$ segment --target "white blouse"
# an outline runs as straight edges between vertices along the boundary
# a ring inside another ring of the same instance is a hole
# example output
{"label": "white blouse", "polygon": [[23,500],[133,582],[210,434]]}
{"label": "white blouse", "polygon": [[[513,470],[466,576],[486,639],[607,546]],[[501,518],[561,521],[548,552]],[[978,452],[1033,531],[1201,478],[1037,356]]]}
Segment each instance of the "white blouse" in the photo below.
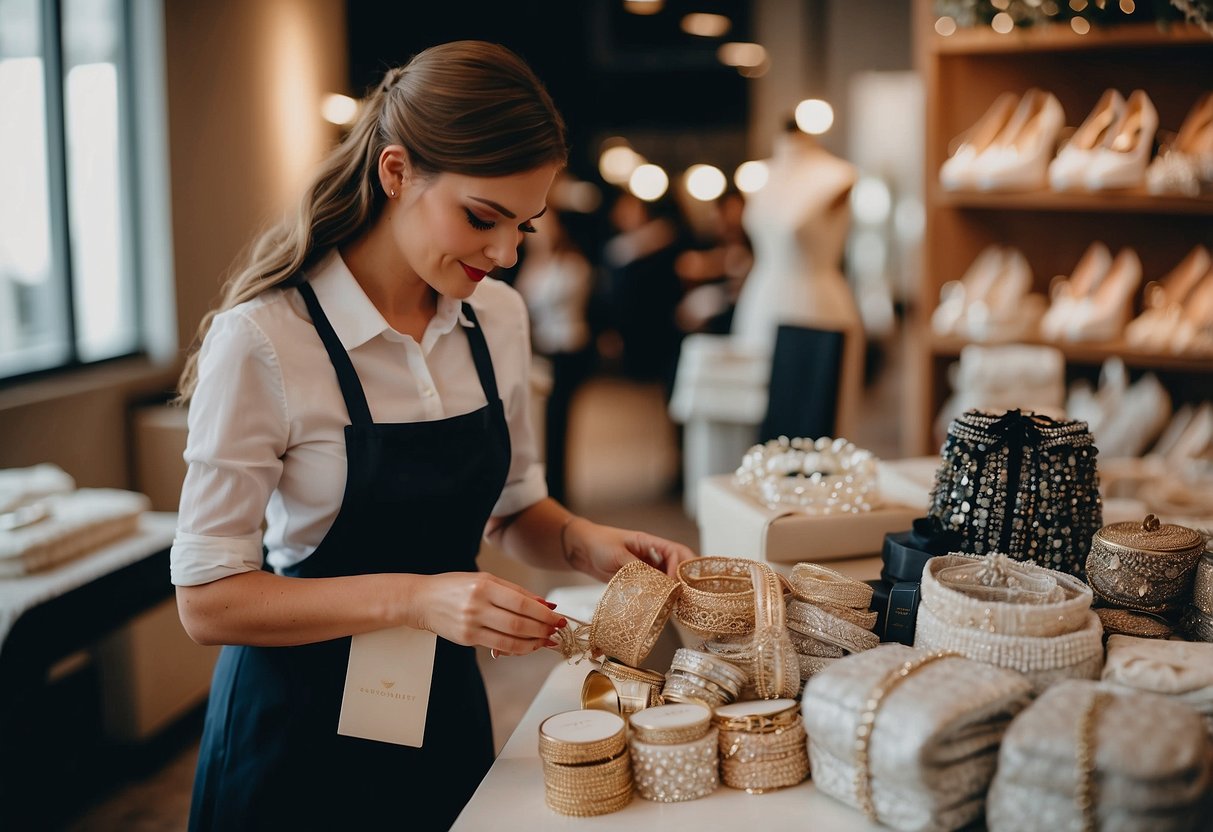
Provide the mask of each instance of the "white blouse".
{"label": "white blouse", "polygon": [[[198,385],[189,407],[186,459],[188,467],[182,493],[177,533],[171,552],[171,579],[175,585],[196,585],[262,567],[264,542],[270,566],[279,571],[306,558],[321,542],[340,509],[346,478],[344,430],[349,418],[331,362],[296,289],[274,289],[216,316],[200,350]],[[310,270],[309,281],[362,382],[373,420],[385,423],[432,421],[473,411],[487,404],[462,327],[471,327],[457,300],[442,296],[420,342],[389,327],[335,249]],[[509,427],[512,455],[506,485],[491,514],[508,516],[537,503],[547,492],[528,413],[530,353],[527,314],[521,297],[508,285],[486,277],[469,300],[485,333]]]}

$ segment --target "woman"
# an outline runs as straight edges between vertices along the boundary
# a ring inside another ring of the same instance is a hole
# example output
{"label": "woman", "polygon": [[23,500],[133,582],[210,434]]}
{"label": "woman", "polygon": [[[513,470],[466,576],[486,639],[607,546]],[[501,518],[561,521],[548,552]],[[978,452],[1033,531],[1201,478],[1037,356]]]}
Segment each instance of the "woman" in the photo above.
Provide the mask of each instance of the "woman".
{"label": "woman", "polygon": [[[544,88],[518,57],[501,46],[462,41],[432,48],[385,76],[348,136],[324,163],[294,218],[261,236],[248,263],[227,285],[220,310],[202,321],[202,347],[182,374],[181,398],[192,399],[185,485],[171,567],[183,625],[196,642],[225,646],[216,669],[195,783],[190,829],[356,828],[366,820],[412,829],[447,829],[493,760],[487,705],[472,646],[485,646],[498,655],[523,655],[545,646],[563,622],[542,599],[514,584],[477,571],[474,560],[482,535],[533,565],[573,567],[604,580],[637,556],[671,572],[693,553],[672,541],[593,524],[546,498],[526,411],[529,346],[524,305],[514,292],[485,273],[511,265],[566,155],[563,124]],[[416,748],[337,734],[351,636],[402,625],[438,636],[422,747]]]}

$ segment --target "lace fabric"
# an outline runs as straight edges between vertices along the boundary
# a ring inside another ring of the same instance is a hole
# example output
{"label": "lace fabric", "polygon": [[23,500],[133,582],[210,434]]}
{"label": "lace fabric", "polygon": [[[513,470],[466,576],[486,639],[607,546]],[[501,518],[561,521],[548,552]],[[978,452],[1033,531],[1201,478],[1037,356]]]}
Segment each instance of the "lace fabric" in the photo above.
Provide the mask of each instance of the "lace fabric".
{"label": "lace fabric", "polygon": [[616,572],[608,584],[596,608],[590,625],[589,644],[592,649],[636,668],[651,651],[668,619],[681,589],[680,583],[639,560],[628,563]]}

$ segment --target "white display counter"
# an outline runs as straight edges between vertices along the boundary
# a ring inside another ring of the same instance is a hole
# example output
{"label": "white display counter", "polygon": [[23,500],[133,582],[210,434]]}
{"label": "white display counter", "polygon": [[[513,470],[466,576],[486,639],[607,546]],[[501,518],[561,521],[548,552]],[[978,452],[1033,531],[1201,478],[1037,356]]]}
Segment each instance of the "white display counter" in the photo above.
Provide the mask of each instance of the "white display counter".
{"label": "white display counter", "polygon": [[769,832],[862,832],[884,828],[866,821],[860,813],[816,791],[811,781],[786,789],[755,796],[723,786],[705,799],[675,804],[654,803],[637,797],[620,812],[591,818],[572,818],[555,813],[545,805],[542,771],[537,749],[538,725],[551,714],[579,708],[581,684],[591,665],[584,661],[579,665],[560,664],[553,670],[486,777],[452,828],[457,832],[513,832],[543,832],[547,830],[660,830],[666,832],[730,829]]}

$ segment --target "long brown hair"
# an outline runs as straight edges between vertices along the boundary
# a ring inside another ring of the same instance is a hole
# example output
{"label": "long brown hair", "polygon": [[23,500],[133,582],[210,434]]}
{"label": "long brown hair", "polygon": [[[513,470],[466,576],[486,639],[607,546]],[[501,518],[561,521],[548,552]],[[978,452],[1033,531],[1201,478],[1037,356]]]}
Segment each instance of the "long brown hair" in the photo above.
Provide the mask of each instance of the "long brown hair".
{"label": "long brown hair", "polygon": [[552,163],[565,164],[567,157],[565,126],[546,89],[526,64],[505,46],[479,41],[459,41],[432,47],[416,55],[407,65],[390,70],[363,103],[360,115],[343,141],[327,156],[294,213],[260,235],[244,260],[225,283],[220,304],[203,317],[179,382],[178,404],[188,402],[197,384],[197,351],[216,315],[283,283],[313,263],[324,251],[358,237],[376,221],[386,198],[378,178],[378,161],[383,148],[398,144],[407,149],[413,169],[426,176],[446,172],[479,177],[499,177],[527,171]]}

